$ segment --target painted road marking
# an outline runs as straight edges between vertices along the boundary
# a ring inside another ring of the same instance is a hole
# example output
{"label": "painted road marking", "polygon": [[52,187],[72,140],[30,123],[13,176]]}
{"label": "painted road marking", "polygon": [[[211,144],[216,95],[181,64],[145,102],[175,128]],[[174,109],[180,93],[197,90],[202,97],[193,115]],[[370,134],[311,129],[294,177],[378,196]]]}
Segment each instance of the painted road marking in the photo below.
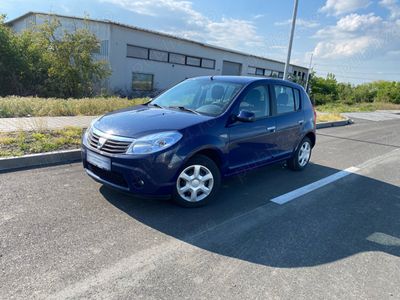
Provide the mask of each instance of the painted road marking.
{"label": "painted road marking", "polygon": [[307,185],[272,199],[270,201],[281,205],[286,203],[311,192],[320,188],[336,181],[349,175],[356,173],[361,170],[370,167],[377,165],[384,160],[393,155],[400,154],[400,149],[396,149],[385,154],[371,159],[355,167],[351,167],[347,169],[340,171],[329,176]]}
{"label": "painted road marking", "polygon": [[290,192],[272,199],[270,200],[273,202],[281,205],[293,200],[297,198],[313,191],[329,184],[356,172],[360,169],[356,167],[351,167],[344,170],[333,174],[329,176],[312,183]]}

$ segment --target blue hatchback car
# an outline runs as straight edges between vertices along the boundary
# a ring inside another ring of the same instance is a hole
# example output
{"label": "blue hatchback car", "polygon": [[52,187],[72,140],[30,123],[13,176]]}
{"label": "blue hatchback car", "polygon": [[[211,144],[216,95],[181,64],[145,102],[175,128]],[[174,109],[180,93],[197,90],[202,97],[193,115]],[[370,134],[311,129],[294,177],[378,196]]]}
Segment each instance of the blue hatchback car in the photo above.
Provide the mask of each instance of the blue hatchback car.
{"label": "blue hatchback car", "polygon": [[188,207],[202,206],[215,198],[223,178],[258,167],[285,160],[292,170],[302,170],[307,166],[316,140],[315,127],[316,115],[308,96],[301,86],[284,80],[253,77],[229,76],[214,76],[188,79],[178,84],[147,103],[107,114],[93,121],[83,137],[82,148],[83,165],[88,175],[100,183],[134,194],[144,196],[169,196],[180,205]]}

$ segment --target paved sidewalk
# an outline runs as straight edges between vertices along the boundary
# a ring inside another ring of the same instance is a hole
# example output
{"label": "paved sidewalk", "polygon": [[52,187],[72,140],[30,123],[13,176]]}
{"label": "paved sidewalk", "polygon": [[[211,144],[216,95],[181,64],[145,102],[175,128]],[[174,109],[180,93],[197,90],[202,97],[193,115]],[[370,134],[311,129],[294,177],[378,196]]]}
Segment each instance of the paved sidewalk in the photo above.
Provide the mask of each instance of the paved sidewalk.
{"label": "paved sidewalk", "polygon": [[24,131],[43,130],[61,129],[62,128],[71,126],[84,128],[89,126],[90,122],[98,116],[65,116],[63,117],[35,117],[13,118],[0,118],[0,132]]}

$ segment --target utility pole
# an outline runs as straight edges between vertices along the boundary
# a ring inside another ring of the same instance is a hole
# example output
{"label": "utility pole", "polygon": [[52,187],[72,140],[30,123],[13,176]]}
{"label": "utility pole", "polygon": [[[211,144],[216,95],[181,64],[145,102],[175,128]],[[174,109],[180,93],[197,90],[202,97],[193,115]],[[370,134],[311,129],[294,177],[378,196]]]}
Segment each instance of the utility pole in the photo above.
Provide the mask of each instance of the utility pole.
{"label": "utility pole", "polygon": [[312,64],[313,56],[314,53],[311,53],[310,62],[308,70],[308,72],[305,86],[305,90],[307,93],[308,89],[309,79],[310,79],[311,73]]}
{"label": "utility pole", "polygon": [[295,0],[294,7],[293,16],[292,21],[291,30],[288,48],[287,58],[285,66],[284,75],[284,79],[287,80],[288,78],[288,74],[290,62],[292,47],[294,35],[295,28],[297,15],[298,5],[298,0]]}

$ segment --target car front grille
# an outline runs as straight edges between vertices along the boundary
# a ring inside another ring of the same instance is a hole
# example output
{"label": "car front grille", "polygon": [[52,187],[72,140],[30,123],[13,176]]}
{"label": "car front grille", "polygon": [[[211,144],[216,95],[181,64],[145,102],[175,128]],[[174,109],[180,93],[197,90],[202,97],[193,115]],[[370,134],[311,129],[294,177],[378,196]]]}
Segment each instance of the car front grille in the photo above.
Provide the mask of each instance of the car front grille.
{"label": "car front grille", "polygon": [[[103,152],[109,153],[112,154],[117,154],[126,153],[130,145],[133,141],[124,140],[120,140],[116,137],[109,138],[93,131],[91,129],[88,135],[88,142],[90,146]],[[100,138],[104,138],[105,140],[104,144],[101,146],[99,143]]]}

